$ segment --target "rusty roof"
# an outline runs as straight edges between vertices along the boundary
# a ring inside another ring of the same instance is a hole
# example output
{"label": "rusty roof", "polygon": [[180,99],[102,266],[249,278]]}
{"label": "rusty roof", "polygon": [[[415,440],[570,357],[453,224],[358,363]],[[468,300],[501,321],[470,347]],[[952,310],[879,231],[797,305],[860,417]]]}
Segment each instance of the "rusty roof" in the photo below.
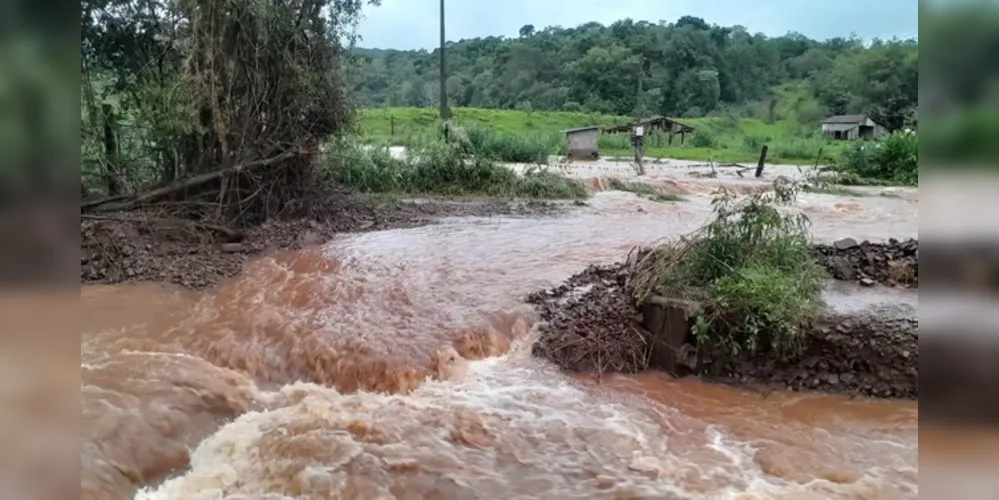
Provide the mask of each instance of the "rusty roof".
{"label": "rusty roof", "polygon": [[606,127],[602,130],[606,132],[616,133],[631,132],[635,126],[639,124],[650,129],[660,129],[664,131],[673,131],[677,133],[682,133],[693,132],[695,128],[664,116],[655,116],[619,125]]}

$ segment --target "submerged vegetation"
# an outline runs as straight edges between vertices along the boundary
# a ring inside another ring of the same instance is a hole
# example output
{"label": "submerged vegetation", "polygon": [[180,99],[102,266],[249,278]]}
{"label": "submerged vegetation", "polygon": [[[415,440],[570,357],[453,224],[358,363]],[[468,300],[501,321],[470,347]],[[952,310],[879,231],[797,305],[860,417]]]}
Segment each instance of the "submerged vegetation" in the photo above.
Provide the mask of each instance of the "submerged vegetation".
{"label": "submerged vegetation", "polygon": [[639,196],[653,201],[662,202],[668,202],[685,201],[684,197],[674,194],[662,192],[654,186],[641,182],[630,182],[617,179],[611,179],[607,187],[613,190],[631,192]]}
{"label": "submerged vegetation", "polygon": [[771,350],[780,351],[793,348],[811,317],[820,305],[820,293],[827,274],[814,258],[809,242],[808,221],[803,215],[782,213],[782,208],[794,201],[800,186],[784,178],[778,178],[772,191],[758,192],[738,202],[732,192],[721,190],[713,200],[714,218],[698,232],[675,243],[660,246],[643,255],[636,264],[635,291],[640,301],[653,294],[695,298],[703,304],[703,310],[697,318],[693,333],[699,343],[720,344],[731,352]]}

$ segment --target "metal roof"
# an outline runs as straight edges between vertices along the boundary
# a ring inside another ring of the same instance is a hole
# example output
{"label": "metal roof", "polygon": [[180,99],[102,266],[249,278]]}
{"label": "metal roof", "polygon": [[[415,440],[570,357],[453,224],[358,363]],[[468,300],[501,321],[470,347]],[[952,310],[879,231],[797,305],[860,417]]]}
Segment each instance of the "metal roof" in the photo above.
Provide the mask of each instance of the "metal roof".
{"label": "metal roof", "polygon": [[656,116],[620,125],[607,127],[603,128],[605,132],[630,132],[636,124],[640,124],[651,130],[657,128],[666,131],[674,128],[674,124],[678,130],[675,132],[693,132],[695,128],[664,116]]}
{"label": "metal roof", "polygon": [[595,126],[590,126],[563,130],[562,132],[566,134],[578,132],[581,132],[600,128],[600,126],[599,126],[593,125]]}
{"label": "metal roof", "polygon": [[825,124],[859,124],[864,122],[869,118],[865,115],[839,115],[835,116],[829,117],[822,122]]}

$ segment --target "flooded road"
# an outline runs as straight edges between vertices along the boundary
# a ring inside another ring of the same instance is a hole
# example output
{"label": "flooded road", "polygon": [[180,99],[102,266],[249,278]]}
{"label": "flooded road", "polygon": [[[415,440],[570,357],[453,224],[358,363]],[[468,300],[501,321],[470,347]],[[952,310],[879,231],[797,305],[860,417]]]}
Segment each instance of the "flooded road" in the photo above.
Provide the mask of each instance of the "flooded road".
{"label": "flooded road", "polygon": [[[708,217],[710,184],[674,181],[689,201],[665,204],[647,201],[625,192],[603,192],[563,217],[547,219],[457,219],[426,227],[341,236],[321,247],[263,258],[249,265],[243,277],[204,295],[151,284],[83,288],[82,390],[84,442],[82,461],[84,498],[205,499],[235,498],[390,498],[411,499],[518,498],[915,498],[918,494],[918,412],[915,402],[865,402],[829,396],[773,393],[765,395],[655,374],[604,377],[601,381],[562,374],[530,356],[532,309],[524,304],[526,294],[564,279],[589,264],[615,262],[633,246],[693,231]],[[917,203],[907,198],[877,196],[849,198],[804,194],[799,207],[812,219],[816,239],[917,237]],[[136,494],[135,483],[148,485]]]}

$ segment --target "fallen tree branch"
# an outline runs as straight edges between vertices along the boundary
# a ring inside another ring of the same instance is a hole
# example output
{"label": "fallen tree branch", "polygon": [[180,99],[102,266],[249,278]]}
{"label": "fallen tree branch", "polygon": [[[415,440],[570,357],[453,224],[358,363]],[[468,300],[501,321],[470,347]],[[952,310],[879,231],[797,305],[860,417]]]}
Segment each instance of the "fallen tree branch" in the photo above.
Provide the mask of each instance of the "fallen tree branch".
{"label": "fallen tree branch", "polygon": [[219,225],[199,222],[183,219],[139,217],[132,217],[108,215],[99,215],[81,214],[81,219],[104,221],[114,221],[155,224],[170,226],[187,227],[202,229],[215,232],[223,235],[230,241],[241,241],[246,235],[240,231]]}
{"label": "fallen tree branch", "polygon": [[298,150],[292,150],[270,158],[239,164],[232,167],[222,169],[175,181],[161,187],[134,196],[121,202],[116,198],[111,198],[99,200],[82,205],[81,209],[91,209],[85,211],[100,212],[108,212],[133,209],[174,192],[206,183],[228,174],[267,166],[290,159],[301,154]]}

